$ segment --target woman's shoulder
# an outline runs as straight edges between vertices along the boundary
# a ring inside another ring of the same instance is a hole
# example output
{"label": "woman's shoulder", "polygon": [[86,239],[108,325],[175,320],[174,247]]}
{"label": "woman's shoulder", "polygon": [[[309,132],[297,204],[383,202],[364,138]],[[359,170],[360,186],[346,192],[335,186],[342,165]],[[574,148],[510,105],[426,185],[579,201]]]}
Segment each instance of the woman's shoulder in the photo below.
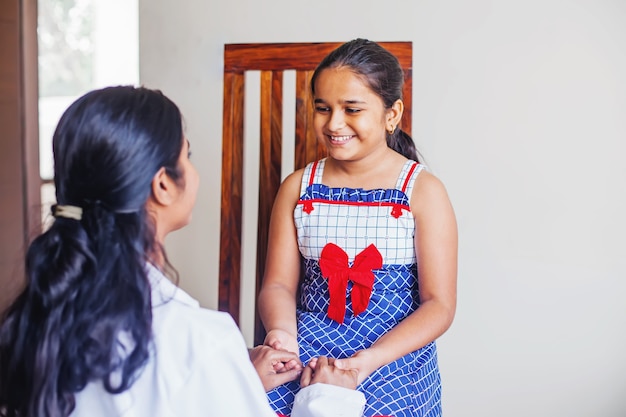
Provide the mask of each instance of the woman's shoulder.
{"label": "woman's shoulder", "polygon": [[183,304],[173,301],[153,309],[153,333],[158,346],[162,340],[165,345],[181,343],[180,348],[187,350],[200,346],[205,351],[212,348],[216,348],[234,339],[240,341],[242,337],[240,332],[232,317],[227,313]]}
{"label": "woman's shoulder", "polygon": [[155,367],[158,371],[158,381],[164,395],[168,397],[167,404],[174,411],[171,415],[191,416],[196,415],[251,415],[268,416],[272,414],[267,402],[262,384],[252,365],[243,336],[232,317],[228,313],[180,304],[173,303],[154,315],[155,343]]}
{"label": "woman's shoulder", "polygon": [[228,372],[232,372],[233,364],[249,362],[243,337],[229,314],[192,306],[173,299],[153,309],[153,345],[150,358],[129,390],[116,395],[110,395],[99,381],[92,382],[76,396],[76,409],[72,417],[93,416],[119,416],[134,413],[138,415],[163,416],[179,415],[192,416],[206,415],[213,403],[223,400],[214,396],[209,388],[221,382],[221,376]]}
{"label": "woman's shoulder", "polygon": [[181,288],[174,284],[154,267],[148,264],[148,273],[152,288],[152,311],[153,315],[152,330],[156,342],[178,340],[192,341],[198,339],[208,339],[209,344],[213,341],[223,340],[226,335],[238,335],[239,331],[233,319],[228,313],[211,310],[199,307],[199,303]]}
{"label": "woman's shoulder", "polygon": [[198,374],[209,375],[215,372],[214,376],[218,376],[221,366],[218,359],[234,355],[243,360],[247,360],[247,352],[243,336],[232,317],[227,313],[181,304],[174,301],[155,309],[153,316],[153,331],[155,355],[155,363],[163,382],[173,392],[179,392],[185,381],[189,381],[192,376]]}

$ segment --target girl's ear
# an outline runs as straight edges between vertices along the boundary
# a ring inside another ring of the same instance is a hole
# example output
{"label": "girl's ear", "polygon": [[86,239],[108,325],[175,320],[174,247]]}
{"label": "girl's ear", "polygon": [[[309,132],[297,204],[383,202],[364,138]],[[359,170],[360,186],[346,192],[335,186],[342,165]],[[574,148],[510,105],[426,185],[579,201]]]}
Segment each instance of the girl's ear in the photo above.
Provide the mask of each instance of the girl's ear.
{"label": "girl's ear", "polygon": [[402,100],[398,99],[387,111],[386,126],[386,130],[393,132],[400,123],[403,113],[404,109],[404,105]]}
{"label": "girl's ear", "polygon": [[156,203],[163,206],[169,206],[175,199],[174,193],[176,189],[175,185],[171,178],[168,176],[164,167],[161,167],[158,171],[153,178],[151,185],[152,191],[152,195]]}

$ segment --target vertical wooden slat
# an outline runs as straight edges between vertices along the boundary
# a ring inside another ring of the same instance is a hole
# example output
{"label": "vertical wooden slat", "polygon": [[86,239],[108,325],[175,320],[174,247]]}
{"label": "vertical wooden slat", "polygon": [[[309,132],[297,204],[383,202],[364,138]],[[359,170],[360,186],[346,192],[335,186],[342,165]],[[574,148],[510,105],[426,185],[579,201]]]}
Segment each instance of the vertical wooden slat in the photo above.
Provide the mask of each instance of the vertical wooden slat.
{"label": "vertical wooden slat", "polygon": [[25,249],[35,233],[41,232],[40,196],[40,184],[38,154],[39,150],[38,135],[37,18],[37,0],[1,0],[0,5],[0,125],[2,129],[0,136],[0,289],[0,315],[24,286],[24,259]]}
{"label": "vertical wooden slat", "polygon": [[[282,106],[283,84],[283,71],[262,71],[261,74],[260,149],[259,198],[257,233],[257,248],[255,292],[255,301],[258,297],[265,269],[270,216],[274,200],[280,186],[282,158]],[[254,344],[262,344],[265,337],[265,331],[259,316],[255,313]]]}
{"label": "vertical wooden slat", "polygon": [[403,131],[410,135],[412,134],[412,117],[411,119],[412,111],[412,68],[407,68],[404,72],[403,100],[404,106],[404,111],[401,123],[401,127]]}
{"label": "vertical wooden slat", "polygon": [[294,160],[294,167],[296,170],[305,166],[307,161],[306,150],[307,148],[306,133],[309,129],[309,122],[310,116],[308,115],[309,109],[312,105],[309,84],[308,71],[296,71],[296,85],[295,90],[296,98],[295,102],[296,106],[295,116],[296,120],[295,133]]}
{"label": "vertical wooden slat", "polygon": [[243,144],[244,78],[243,73],[224,73],[224,82],[222,164],[221,217],[220,240],[220,271],[218,305],[220,310],[230,312],[236,322],[239,323],[239,302],[241,266],[242,213],[243,169]]}
{"label": "vertical wooden slat", "polygon": [[23,157],[22,164],[25,180],[25,197],[24,201],[25,221],[25,241],[28,243],[41,232],[41,192],[42,182],[40,174],[39,141],[39,115],[38,52],[37,24],[38,20],[38,6],[36,0],[21,0],[22,48],[21,53],[23,81],[22,85],[23,109]]}
{"label": "vertical wooden slat", "polygon": [[295,169],[303,168],[308,163],[325,157],[327,152],[323,144],[317,140],[313,127],[314,106],[313,99],[310,87],[310,80],[314,70],[309,71],[298,71],[296,75],[296,126],[295,149],[295,158],[294,165]]}
{"label": "vertical wooden slat", "polygon": [[[309,150],[307,154],[307,159],[306,163],[321,159],[327,156],[327,150],[325,144],[317,138],[316,134],[313,127],[313,119],[315,111],[313,105],[313,97],[311,94],[310,100],[311,104],[309,106],[309,113],[308,115],[310,128],[306,131],[306,135],[307,146]],[[309,80],[312,76],[314,71],[310,71]]]}

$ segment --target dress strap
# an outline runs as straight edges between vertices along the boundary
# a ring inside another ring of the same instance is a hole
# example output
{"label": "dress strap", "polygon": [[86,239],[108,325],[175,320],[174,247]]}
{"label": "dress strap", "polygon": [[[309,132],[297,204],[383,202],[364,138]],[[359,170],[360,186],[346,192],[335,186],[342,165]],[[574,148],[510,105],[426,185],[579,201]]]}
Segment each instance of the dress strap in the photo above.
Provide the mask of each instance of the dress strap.
{"label": "dress strap", "polygon": [[309,163],[305,168],[303,174],[301,182],[301,186],[300,195],[304,194],[309,186],[315,183],[321,183],[322,179],[325,162],[325,158],[320,160]]}
{"label": "dress strap", "polygon": [[410,198],[415,180],[421,171],[426,168],[424,165],[412,160],[408,160],[404,165],[396,183],[396,188],[403,192]]}

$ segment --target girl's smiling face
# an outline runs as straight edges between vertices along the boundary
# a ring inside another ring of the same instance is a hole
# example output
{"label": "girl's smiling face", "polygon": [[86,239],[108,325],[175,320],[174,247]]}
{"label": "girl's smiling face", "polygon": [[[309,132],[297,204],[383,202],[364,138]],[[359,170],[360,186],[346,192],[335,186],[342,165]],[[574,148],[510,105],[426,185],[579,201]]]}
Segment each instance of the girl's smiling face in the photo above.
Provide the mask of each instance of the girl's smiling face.
{"label": "girl's smiling face", "polygon": [[337,160],[346,161],[355,161],[360,160],[370,155],[385,151],[387,147],[386,136],[386,128],[388,119],[392,116],[393,111],[385,108],[382,99],[372,91],[362,78],[346,67],[338,67],[324,69],[319,75],[316,81],[314,102],[315,108],[313,123],[316,136],[327,148],[330,157]]}

